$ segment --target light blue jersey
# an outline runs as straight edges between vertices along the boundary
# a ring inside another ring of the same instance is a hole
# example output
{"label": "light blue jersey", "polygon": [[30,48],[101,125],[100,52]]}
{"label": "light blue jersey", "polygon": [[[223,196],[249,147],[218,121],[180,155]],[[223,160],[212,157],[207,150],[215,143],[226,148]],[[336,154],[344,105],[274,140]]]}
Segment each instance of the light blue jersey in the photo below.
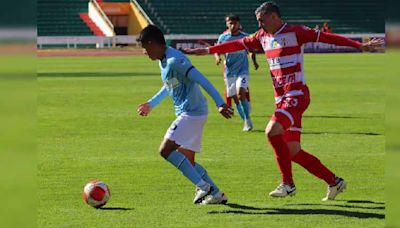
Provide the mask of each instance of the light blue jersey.
{"label": "light blue jersey", "polygon": [[174,48],[168,47],[166,51],[165,56],[159,63],[161,74],[161,78],[164,84],[164,85],[154,97],[148,101],[151,107],[156,106],[162,99],[168,95],[172,98],[175,109],[176,117],[185,114],[191,116],[200,116],[208,114],[208,108],[207,101],[201,92],[199,84],[207,91],[214,100],[217,106],[220,106],[224,104],[223,100],[216,90],[206,78],[193,66],[188,58],[182,53]]}
{"label": "light blue jersey", "polygon": [[[226,78],[227,77],[232,77],[244,75],[249,75],[249,67],[247,54],[248,54],[246,50],[241,50],[243,51],[239,51],[225,54],[225,69],[224,69]],[[248,36],[248,34],[240,31],[239,35],[233,36],[228,32],[224,32],[224,33],[220,35],[217,44],[220,44],[225,42],[244,38],[244,37]]]}

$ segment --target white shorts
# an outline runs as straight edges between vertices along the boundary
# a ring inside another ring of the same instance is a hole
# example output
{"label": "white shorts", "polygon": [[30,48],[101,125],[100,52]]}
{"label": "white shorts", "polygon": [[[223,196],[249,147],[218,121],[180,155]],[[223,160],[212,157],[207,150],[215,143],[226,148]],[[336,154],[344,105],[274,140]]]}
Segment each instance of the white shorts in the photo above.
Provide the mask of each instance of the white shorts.
{"label": "white shorts", "polygon": [[190,150],[195,152],[199,152],[201,148],[201,142],[203,130],[205,124],[207,120],[207,115],[201,116],[195,116],[181,115],[172,123],[170,127],[165,134],[164,139],[168,139],[172,141],[181,146],[182,148]]}
{"label": "white shorts", "polygon": [[240,88],[243,88],[247,90],[248,86],[249,76],[247,75],[240,75],[242,76],[226,77],[225,78],[226,91],[227,97],[231,97],[237,94]]}

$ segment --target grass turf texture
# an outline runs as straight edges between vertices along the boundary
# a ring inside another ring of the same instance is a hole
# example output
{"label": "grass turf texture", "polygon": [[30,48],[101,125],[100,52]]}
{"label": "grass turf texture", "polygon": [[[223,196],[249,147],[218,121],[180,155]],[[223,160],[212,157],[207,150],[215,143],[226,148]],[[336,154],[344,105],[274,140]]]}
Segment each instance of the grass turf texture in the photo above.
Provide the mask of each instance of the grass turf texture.
{"label": "grass turf texture", "polygon": [[[178,171],[158,155],[158,147],[166,130],[175,117],[170,100],[166,98],[146,119],[136,115],[136,107],[156,93],[162,85],[157,62],[152,62],[144,56],[118,57],[63,57],[38,59],[38,82],[39,86],[38,105],[38,226],[105,226],[151,227],[160,226],[190,227],[380,227],[384,225],[385,210],[384,197],[384,105],[382,68],[377,65],[383,56],[379,54],[314,54],[305,56],[305,69],[306,79],[311,91],[312,102],[303,119],[303,129],[302,144],[304,149],[318,156],[328,167],[348,181],[348,189],[334,202],[320,202],[326,192],[326,184],[294,163],[293,171],[298,193],[295,197],[280,199],[269,198],[267,194],[279,184],[280,177],[273,152],[264,137],[264,129],[274,109],[271,83],[264,57],[258,56],[261,70],[251,72],[250,86],[252,103],[252,114],[255,130],[249,133],[242,132],[242,123],[238,115],[228,121],[219,115],[211,98],[207,96],[210,113],[203,137],[202,151],[196,158],[208,171],[219,186],[229,197],[228,205],[200,206],[191,204],[195,188]],[[97,210],[85,205],[82,199],[83,186],[91,179],[98,179],[108,183],[113,196],[103,210]],[[222,68],[214,65],[212,56],[191,57],[193,64],[204,73],[222,94],[223,89]]]}

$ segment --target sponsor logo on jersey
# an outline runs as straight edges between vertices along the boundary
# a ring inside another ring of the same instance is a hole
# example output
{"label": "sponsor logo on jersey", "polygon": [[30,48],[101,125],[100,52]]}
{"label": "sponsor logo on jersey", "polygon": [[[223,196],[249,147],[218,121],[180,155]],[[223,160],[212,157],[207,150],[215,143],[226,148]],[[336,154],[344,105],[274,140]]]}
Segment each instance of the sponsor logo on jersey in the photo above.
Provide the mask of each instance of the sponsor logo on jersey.
{"label": "sponsor logo on jersey", "polygon": [[285,76],[272,77],[273,83],[275,88],[283,87],[284,85],[289,84],[296,82],[296,75],[294,72],[293,74],[283,75]]}
{"label": "sponsor logo on jersey", "polygon": [[180,85],[180,83],[177,78],[173,77],[168,79],[164,82],[164,83],[166,87],[170,90],[176,88]]}

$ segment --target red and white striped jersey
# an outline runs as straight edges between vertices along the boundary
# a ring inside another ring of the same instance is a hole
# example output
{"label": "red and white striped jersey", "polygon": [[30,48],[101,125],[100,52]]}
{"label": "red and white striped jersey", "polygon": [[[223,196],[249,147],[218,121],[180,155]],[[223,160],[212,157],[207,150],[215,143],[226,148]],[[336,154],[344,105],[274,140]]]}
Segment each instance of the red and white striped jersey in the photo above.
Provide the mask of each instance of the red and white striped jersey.
{"label": "red and white striped jersey", "polygon": [[224,46],[219,46],[209,47],[209,53],[218,53],[240,49],[255,49],[264,50],[270,68],[270,72],[273,84],[276,103],[279,103],[284,97],[299,96],[309,96],[308,90],[304,76],[303,57],[304,59],[303,48],[303,44],[311,42],[320,42],[360,48],[360,43],[338,35],[321,32],[304,26],[294,25],[289,25],[285,23],[282,27],[273,34],[270,34],[261,29],[252,35],[244,38],[235,43],[227,44]]}

